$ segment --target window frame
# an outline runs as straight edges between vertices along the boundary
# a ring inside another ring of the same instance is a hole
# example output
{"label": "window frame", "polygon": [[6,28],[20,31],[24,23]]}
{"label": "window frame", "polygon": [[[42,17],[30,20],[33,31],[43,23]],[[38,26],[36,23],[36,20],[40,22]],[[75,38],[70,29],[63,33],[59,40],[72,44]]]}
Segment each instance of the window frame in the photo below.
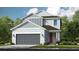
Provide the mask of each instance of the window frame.
{"label": "window frame", "polygon": [[57,19],[55,19],[54,22],[54,26],[58,25],[57,24]]}

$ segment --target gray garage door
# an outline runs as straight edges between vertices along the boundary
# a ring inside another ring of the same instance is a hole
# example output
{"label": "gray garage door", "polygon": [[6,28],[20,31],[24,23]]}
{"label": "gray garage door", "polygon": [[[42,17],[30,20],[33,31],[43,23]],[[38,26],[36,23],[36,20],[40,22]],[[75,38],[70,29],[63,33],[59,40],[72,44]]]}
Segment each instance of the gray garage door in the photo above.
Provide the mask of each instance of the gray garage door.
{"label": "gray garage door", "polygon": [[29,44],[27,45],[31,44],[30,45],[36,44],[40,44],[40,34],[17,34],[16,37],[16,44]]}

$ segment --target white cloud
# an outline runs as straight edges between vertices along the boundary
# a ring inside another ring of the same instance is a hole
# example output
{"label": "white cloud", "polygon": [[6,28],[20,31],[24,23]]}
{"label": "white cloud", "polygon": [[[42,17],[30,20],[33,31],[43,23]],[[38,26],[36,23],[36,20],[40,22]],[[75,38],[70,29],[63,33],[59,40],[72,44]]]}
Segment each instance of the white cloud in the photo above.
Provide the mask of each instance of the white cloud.
{"label": "white cloud", "polygon": [[38,12],[38,9],[37,8],[33,8],[31,9],[27,12],[27,16],[28,15],[32,13],[34,14]]}
{"label": "white cloud", "polygon": [[[66,15],[69,19],[70,18],[75,14],[75,11],[79,10],[79,7],[69,7],[69,9],[67,10],[62,9],[59,7],[48,7],[46,11],[49,13],[53,15],[64,16]],[[37,8],[33,8],[31,9],[27,12],[27,16],[28,15],[32,13],[34,13],[34,14],[38,12],[39,10]]]}
{"label": "white cloud", "polygon": [[66,16],[64,15],[69,16],[73,16],[75,13],[75,11],[79,10],[79,8],[77,7],[69,7],[69,9],[68,10],[60,9],[60,14],[58,15],[62,16]]}
{"label": "white cloud", "polygon": [[69,9],[68,10],[60,9],[59,13],[60,11],[59,15],[62,16],[67,16],[69,20],[72,20],[72,18],[76,11],[79,10],[79,7],[69,7]]}
{"label": "white cloud", "polygon": [[[53,15],[58,15],[59,7],[48,7],[47,11],[46,9],[47,12],[52,14]],[[37,8],[33,8],[31,9],[27,12],[27,16],[28,15],[32,13],[34,13],[34,14],[38,12],[38,9]]]}
{"label": "white cloud", "polygon": [[58,15],[59,9],[59,7],[48,7],[47,12],[51,13],[53,15]]}

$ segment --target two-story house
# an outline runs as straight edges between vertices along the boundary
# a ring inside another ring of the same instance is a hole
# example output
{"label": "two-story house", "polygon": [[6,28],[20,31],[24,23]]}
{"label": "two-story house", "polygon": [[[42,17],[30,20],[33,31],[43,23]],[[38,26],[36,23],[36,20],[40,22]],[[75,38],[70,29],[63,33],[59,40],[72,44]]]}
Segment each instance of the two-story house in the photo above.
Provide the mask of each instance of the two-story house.
{"label": "two-story house", "polygon": [[23,20],[24,21],[20,24],[11,29],[12,31],[12,41],[14,44],[25,45],[23,44],[28,45],[34,45],[48,43],[54,43],[54,44],[59,41],[60,41],[60,17],[58,16],[54,16],[51,14],[45,11],[41,11],[35,14],[31,14],[26,16],[22,18]]}

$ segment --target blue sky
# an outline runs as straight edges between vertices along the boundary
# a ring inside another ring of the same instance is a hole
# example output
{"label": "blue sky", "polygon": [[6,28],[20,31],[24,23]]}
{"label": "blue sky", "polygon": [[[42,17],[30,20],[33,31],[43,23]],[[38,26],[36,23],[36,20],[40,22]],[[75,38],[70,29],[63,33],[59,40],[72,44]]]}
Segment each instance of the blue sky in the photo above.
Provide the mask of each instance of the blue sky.
{"label": "blue sky", "polygon": [[[21,18],[25,16],[29,11],[30,10],[32,11],[30,12],[37,10],[38,8],[38,12],[40,10],[44,10],[52,14],[53,15],[58,15],[59,13],[60,16],[67,15],[69,17],[70,16],[71,18],[71,14],[74,15],[72,14],[76,11],[74,10],[79,10],[79,8],[72,7],[74,8],[70,7],[72,8],[68,7],[0,7],[0,16],[9,16],[11,19],[16,20],[16,18]],[[34,10],[32,10],[33,8]],[[34,8],[35,8],[36,9],[34,9]],[[58,11],[59,11],[59,12],[58,13]]]}
{"label": "blue sky", "polygon": [[46,7],[0,7],[0,16],[8,16],[14,20],[17,18],[21,18],[26,15],[26,14],[30,9],[34,8],[38,8],[38,10],[46,10],[48,8]]}

